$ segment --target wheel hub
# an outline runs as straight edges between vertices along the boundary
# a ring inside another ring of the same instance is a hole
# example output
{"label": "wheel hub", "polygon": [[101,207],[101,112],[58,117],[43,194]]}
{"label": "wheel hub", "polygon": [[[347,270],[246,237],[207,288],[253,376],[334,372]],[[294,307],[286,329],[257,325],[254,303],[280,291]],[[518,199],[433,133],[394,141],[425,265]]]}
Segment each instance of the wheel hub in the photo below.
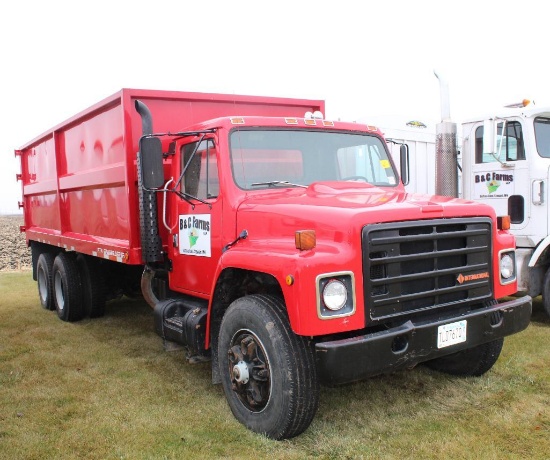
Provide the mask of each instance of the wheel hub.
{"label": "wheel hub", "polygon": [[249,375],[248,368],[245,362],[240,360],[238,364],[234,366],[233,370],[233,374],[234,378],[237,383],[245,384],[248,383],[249,379]]}
{"label": "wheel hub", "polygon": [[58,309],[61,311],[64,309],[64,289],[63,282],[61,278],[61,275],[57,272],[56,271],[54,278],[54,287],[56,300]]}
{"label": "wheel hub", "polygon": [[43,270],[39,270],[38,273],[37,279],[38,283],[39,294],[42,301],[45,302],[47,299],[47,279],[46,275]]}
{"label": "wheel hub", "polygon": [[271,380],[268,356],[259,338],[253,333],[247,330],[243,330],[234,335],[228,351],[228,360],[229,372],[232,384],[232,388],[245,407],[254,412],[260,412],[265,408],[269,400],[271,391]]}

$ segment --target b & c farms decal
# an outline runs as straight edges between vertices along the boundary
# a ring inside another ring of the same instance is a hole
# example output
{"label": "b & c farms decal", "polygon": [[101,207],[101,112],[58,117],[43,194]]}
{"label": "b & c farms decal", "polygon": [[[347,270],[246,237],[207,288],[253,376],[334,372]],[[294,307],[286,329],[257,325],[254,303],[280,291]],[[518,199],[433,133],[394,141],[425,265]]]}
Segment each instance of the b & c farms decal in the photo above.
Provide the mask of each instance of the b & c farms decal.
{"label": "b & c farms decal", "polygon": [[506,174],[495,172],[489,172],[485,173],[474,174],[474,179],[475,197],[480,198],[506,198],[514,193],[514,178],[513,174]]}
{"label": "b & c farms decal", "polygon": [[209,214],[188,214],[179,216],[179,250],[180,254],[185,254],[194,256],[211,257],[211,223]]}

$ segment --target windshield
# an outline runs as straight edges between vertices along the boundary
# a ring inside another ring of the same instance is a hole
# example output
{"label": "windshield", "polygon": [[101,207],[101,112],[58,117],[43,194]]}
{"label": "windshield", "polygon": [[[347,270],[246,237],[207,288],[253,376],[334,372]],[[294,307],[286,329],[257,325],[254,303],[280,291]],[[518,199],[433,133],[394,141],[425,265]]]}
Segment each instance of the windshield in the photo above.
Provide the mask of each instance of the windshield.
{"label": "windshield", "polygon": [[361,181],[380,186],[397,186],[397,179],[384,145],[380,138],[371,135],[350,133],[295,130],[240,130],[232,131],[230,138],[231,159],[234,178],[237,185],[244,189],[258,189],[279,186],[306,186],[317,181]]}
{"label": "windshield", "polygon": [[534,123],[535,132],[537,151],[541,157],[550,158],[550,118],[536,117]]}

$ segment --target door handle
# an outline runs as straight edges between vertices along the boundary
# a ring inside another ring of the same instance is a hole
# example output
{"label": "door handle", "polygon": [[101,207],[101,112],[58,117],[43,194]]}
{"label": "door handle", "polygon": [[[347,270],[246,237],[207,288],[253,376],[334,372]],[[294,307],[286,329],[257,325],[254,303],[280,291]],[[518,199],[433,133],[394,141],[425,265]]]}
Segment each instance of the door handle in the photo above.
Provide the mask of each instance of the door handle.
{"label": "door handle", "polygon": [[532,184],[532,203],[535,205],[542,205],[544,202],[545,187],[544,180],[534,180]]}

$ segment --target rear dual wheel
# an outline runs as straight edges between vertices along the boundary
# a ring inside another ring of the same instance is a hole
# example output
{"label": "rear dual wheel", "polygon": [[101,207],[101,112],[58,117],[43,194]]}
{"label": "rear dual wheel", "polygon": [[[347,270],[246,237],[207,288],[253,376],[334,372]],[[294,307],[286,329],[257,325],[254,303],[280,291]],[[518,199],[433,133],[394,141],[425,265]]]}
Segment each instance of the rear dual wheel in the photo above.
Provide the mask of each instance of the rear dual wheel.
{"label": "rear dual wheel", "polygon": [[52,270],[53,292],[53,298],[58,317],[62,320],[70,322],[81,320],[83,316],[82,289],[81,280],[76,259],[71,255],[61,252],[56,257],[54,261]]}
{"label": "rear dual wheel", "polygon": [[83,311],[84,315],[93,318],[101,317],[105,314],[106,292],[106,286],[105,279],[101,270],[101,266],[97,259],[83,254],[79,254],[76,259],[80,275],[82,286],[82,291]]}
{"label": "rear dual wheel", "polygon": [[51,253],[43,252],[38,258],[36,269],[36,275],[40,302],[43,308],[47,310],[54,310],[55,306],[53,298],[53,281],[52,276],[54,257]]}
{"label": "rear dual wheel", "polygon": [[39,297],[42,307],[48,310],[55,310],[61,320],[71,322],[81,319],[85,316],[96,318],[104,315],[106,299],[106,283],[99,262],[91,257],[80,254],[75,257],[73,253],[60,253],[56,256],[48,252],[43,252],[38,257],[36,269],[36,273]]}

